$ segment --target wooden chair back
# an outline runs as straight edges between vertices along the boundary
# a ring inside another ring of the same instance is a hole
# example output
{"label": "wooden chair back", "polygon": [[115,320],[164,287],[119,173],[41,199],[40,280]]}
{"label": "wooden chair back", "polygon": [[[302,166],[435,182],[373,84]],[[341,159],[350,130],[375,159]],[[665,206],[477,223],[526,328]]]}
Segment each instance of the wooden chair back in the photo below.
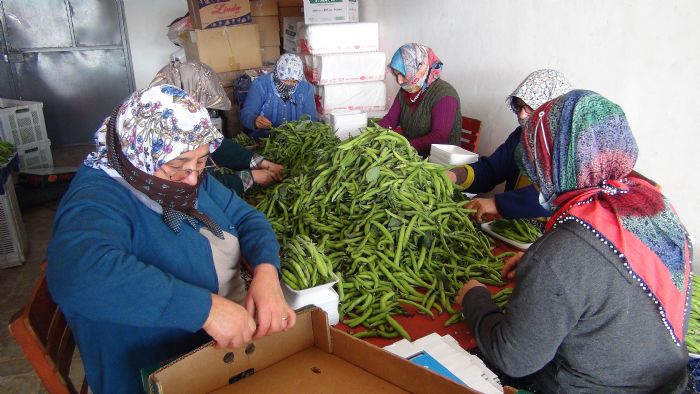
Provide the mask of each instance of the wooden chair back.
{"label": "wooden chair back", "polygon": [[42,271],[29,300],[25,306],[12,317],[8,328],[48,392],[52,393],[68,394],[87,393],[87,383],[84,379],[79,391],[70,379],[69,374],[75,348],[75,343],[71,331],[61,310],[54,302],[49,292],[42,264]]}
{"label": "wooden chair back", "polygon": [[480,137],[481,121],[476,119],[463,116],[461,122],[461,127],[462,129],[460,139],[460,146],[465,149],[475,153],[477,153],[479,142]]}

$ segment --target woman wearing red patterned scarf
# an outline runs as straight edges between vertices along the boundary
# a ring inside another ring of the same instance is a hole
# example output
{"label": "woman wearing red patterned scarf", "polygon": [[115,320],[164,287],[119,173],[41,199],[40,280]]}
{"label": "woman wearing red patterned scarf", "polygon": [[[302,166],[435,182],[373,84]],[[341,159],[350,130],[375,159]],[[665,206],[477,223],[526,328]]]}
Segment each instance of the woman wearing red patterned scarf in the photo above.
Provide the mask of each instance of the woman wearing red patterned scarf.
{"label": "woman wearing red patterned scarf", "polygon": [[504,314],[494,304],[487,289],[475,281],[468,282],[458,295],[467,324],[471,327],[485,356],[508,375],[517,377],[531,375],[537,389],[546,392],[679,392],[685,388],[687,355],[684,340],[691,276],[691,248],[688,235],[671,205],[653,186],[643,180],[629,176],[637,158],[637,146],[622,109],[593,91],[575,90],[536,108],[524,126],[521,142],[523,168],[540,192],[540,203],[553,213],[544,236],[529,248],[518,265],[514,291]]}

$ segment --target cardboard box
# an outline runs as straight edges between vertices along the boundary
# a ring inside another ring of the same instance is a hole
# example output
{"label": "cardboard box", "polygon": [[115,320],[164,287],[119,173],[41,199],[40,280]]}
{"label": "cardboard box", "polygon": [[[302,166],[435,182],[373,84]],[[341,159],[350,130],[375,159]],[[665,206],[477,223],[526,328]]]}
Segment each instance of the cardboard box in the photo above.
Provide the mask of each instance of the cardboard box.
{"label": "cardboard box", "polygon": [[281,54],[280,47],[278,46],[267,46],[260,48],[261,52],[261,55],[263,63],[275,63],[279,58]]}
{"label": "cardboard box", "polygon": [[278,8],[279,16],[281,19],[285,17],[304,16],[304,10],[302,6],[293,6],[291,7],[282,7]]}
{"label": "cardboard box", "polygon": [[232,26],[210,29],[186,31],[181,34],[187,59],[200,61],[207,64],[214,69],[217,73],[261,67],[262,63],[260,48],[260,39],[258,26],[254,24],[247,24],[243,25]]}
{"label": "cardboard box", "polygon": [[280,36],[278,20],[278,16],[263,16],[259,17],[253,17],[253,23],[258,25],[260,34],[260,47],[276,46],[280,46]]}
{"label": "cardboard box", "polygon": [[333,23],[350,22],[359,22],[358,4],[357,0],[304,0],[304,8],[305,24]]}
{"label": "cardboard box", "polygon": [[217,0],[187,0],[191,20],[195,29],[204,29],[248,23],[251,21],[251,13],[249,0],[229,0],[225,1]]}
{"label": "cardboard box", "polygon": [[250,0],[250,4],[251,14],[253,17],[260,16],[279,15],[277,0]]}
{"label": "cardboard box", "polygon": [[337,392],[392,393],[476,393],[466,387],[337,329],[328,326],[326,316],[322,310],[316,308],[298,312],[296,325],[288,331],[262,338],[245,348],[236,350],[216,349],[210,343],[186,355],[150,374],[148,379],[151,391],[162,394],[183,393],[320,393]]}
{"label": "cardboard box", "polygon": [[280,8],[283,7],[303,7],[303,0],[278,0],[278,5]]}

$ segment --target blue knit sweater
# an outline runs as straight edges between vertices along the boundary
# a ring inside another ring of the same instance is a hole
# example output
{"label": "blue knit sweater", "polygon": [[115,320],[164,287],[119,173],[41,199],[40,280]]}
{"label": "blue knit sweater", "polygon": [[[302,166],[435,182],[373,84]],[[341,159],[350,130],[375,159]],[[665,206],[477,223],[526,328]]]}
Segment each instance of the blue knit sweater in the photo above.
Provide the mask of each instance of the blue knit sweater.
{"label": "blue knit sweater", "polygon": [[[65,314],[79,347],[90,387],[96,393],[133,393],[141,391],[139,370],[189,350],[207,339],[201,328],[207,317],[211,306],[211,293],[217,293],[218,284],[209,241],[187,223],[183,223],[181,231],[177,234],[164,224],[161,215],[150,210],[127,189],[100,170],[81,167],[61,203],[55,217],[52,240],[48,248],[47,278],[50,292]],[[209,175],[200,187],[198,209],[240,240],[242,254],[254,266],[266,261],[279,267],[278,246],[275,235],[265,217]]]}
{"label": "blue knit sweater", "polygon": [[272,80],[272,74],[267,74],[257,78],[252,84],[241,110],[241,122],[251,135],[265,132],[255,127],[255,120],[257,116],[262,115],[269,119],[275,127],[285,122],[299,120],[302,115],[308,115],[313,122],[318,120],[315,103],[313,87],[306,81],[299,81],[291,100],[284,102],[276,93],[276,89]]}
{"label": "blue knit sweater", "polygon": [[520,170],[515,160],[515,154],[516,148],[520,142],[521,128],[517,127],[508,137],[505,142],[501,145],[489,156],[483,156],[475,163],[470,165],[474,171],[474,182],[465,190],[471,193],[482,193],[491,191],[498,184],[505,182],[505,192],[494,195],[498,211],[504,218],[529,218],[549,216],[551,213],[540,206],[538,198],[539,194],[532,185],[520,188],[514,189],[520,174]]}

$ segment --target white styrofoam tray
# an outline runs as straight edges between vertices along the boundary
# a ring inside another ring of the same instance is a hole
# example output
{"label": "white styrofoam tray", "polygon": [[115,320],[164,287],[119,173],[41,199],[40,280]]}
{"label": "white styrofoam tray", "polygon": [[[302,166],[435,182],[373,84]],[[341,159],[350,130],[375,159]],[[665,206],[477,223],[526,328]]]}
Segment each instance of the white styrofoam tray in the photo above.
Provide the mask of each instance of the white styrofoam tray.
{"label": "white styrofoam tray", "polygon": [[454,145],[444,144],[432,144],[431,147],[430,154],[438,159],[451,165],[457,165],[470,164],[476,162],[478,159],[478,154],[475,153]]}
{"label": "white styrofoam tray", "polygon": [[339,319],[339,313],[338,309],[339,301],[339,296],[333,287],[337,282],[337,279],[334,281],[303,290],[292,290],[284,281],[282,287],[285,298],[290,308],[294,309],[298,309],[308,305],[316,305],[325,311],[328,315],[329,324],[334,325],[338,323]]}
{"label": "white styrofoam tray", "polygon": [[492,230],[491,225],[493,221],[481,223],[482,230],[491,236],[498,239],[507,244],[517,248],[524,251],[528,249],[533,243],[522,243],[508,238],[501,235],[497,233]]}

